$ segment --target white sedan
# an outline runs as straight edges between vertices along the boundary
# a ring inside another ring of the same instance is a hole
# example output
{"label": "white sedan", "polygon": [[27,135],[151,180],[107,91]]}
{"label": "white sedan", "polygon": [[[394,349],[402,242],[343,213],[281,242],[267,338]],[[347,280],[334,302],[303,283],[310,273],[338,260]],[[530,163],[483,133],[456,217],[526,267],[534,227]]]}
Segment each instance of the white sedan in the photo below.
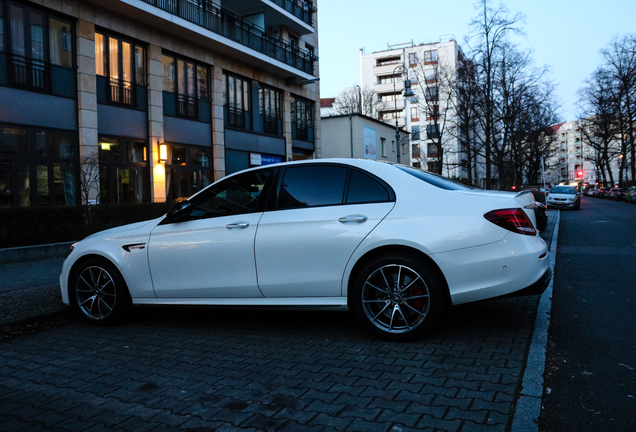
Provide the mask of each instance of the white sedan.
{"label": "white sedan", "polygon": [[335,159],[284,163],[246,170],[223,178],[170,210],[165,216],[96,233],[73,245],[60,276],[63,303],[75,307],[85,319],[96,324],[110,324],[124,319],[134,305],[343,306],[351,309],[368,329],[380,337],[391,340],[408,340],[424,335],[448,306],[506,296],[541,294],[551,278],[547,246],[535,228],[532,192],[496,192],[472,189],[439,176],[403,166],[368,160]]}

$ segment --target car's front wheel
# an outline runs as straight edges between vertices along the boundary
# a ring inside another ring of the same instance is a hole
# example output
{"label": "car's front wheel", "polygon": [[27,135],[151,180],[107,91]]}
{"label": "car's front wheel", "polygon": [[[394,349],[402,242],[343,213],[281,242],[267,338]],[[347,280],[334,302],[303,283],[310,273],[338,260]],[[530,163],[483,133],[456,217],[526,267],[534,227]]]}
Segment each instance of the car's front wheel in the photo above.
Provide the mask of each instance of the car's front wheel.
{"label": "car's front wheel", "polygon": [[445,298],[444,294],[445,284],[437,272],[432,271],[424,264],[408,255],[383,255],[373,259],[364,266],[358,274],[351,291],[351,307],[363,324],[373,333],[386,340],[395,341],[412,340],[423,336],[435,323],[440,317],[443,311]]}
{"label": "car's front wheel", "polygon": [[73,273],[70,282],[70,297],[72,304],[84,319],[93,324],[102,325],[108,325],[120,322],[126,317],[132,303],[126,284],[120,273],[112,263],[104,259],[98,258],[90,258],[82,263]]}

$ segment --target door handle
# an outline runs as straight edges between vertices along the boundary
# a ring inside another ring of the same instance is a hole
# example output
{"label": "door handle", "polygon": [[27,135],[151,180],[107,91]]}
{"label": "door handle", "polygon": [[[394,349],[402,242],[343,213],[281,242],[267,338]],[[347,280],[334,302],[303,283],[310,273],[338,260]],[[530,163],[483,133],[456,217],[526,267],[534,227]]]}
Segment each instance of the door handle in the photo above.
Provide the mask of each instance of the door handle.
{"label": "door handle", "polygon": [[244,229],[248,227],[249,225],[249,223],[245,222],[235,222],[237,223],[233,223],[225,225],[225,228],[230,229],[236,229],[234,228]]}
{"label": "door handle", "polygon": [[367,221],[367,216],[363,215],[349,215],[340,218],[337,220],[341,223],[362,223]]}

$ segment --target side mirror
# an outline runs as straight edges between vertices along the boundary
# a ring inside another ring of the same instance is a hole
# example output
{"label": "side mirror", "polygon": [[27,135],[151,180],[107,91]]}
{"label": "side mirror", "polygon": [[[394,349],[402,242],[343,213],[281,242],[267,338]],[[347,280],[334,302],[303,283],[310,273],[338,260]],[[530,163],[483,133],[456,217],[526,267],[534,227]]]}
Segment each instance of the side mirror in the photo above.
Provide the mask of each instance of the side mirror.
{"label": "side mirror", "polygon": [[194,209],[188,200],[180,202],[174,204],[167,213],[165,220],[171,223],[175,222],[179,222],[191,214]]}

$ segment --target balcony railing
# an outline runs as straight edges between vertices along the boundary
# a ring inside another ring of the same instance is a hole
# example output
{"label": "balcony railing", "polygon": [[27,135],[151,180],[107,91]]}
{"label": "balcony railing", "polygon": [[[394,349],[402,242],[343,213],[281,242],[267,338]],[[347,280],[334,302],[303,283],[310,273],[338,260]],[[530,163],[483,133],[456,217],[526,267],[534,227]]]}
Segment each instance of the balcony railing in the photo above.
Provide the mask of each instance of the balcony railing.
{"label": "balcony railing", "polygon": [[109,102],[116,104],[131,106],[136,106],[135,95],[135,86],[130,82],[119,79],[114,78],[110,77],[110,83]]}
{"label": "balcony railing", "polygon": [[[225,10],[217,8],[206,2],[196,2],[192,0],[142,0],[147,3],[202,27],[212,32],[225,37],[265,55],[271,57],[308,74],[314,75],[314,62],[319,59],[310,53],[302,52],[288,41],[284,41],[267,33],[259,27]],[[271,0],[275,2],[289,3],[291,0]]]}
{"label": "balcony railing", "polygon": [[267,133],[271,134],[278,135],[278,118],[274,116],[265,115],[263,119],[263,128],[265,133]]}
{"label": "balcony railing", "polygon": [[36,90],[49,91],[50,87],[50,68],[49,64],[42,61],[30,59],[22,56],[14,55],[9,55],[9,77],[11,84],[18,86]]}
{"label": "balcony railing", "polygon": [[317,11],[313,6],[313,5],[308,2],[300,0],[269,0],[276,4],[304,22],[309,25],[313,27],[313,13]]}
{"label": "balcony railing", "polygon": [[178,94],[176,100],[176,114],[181,117],[190,118],[196,119],[198,117],[197,108],[197,100],[193,97],[185,95]]}

